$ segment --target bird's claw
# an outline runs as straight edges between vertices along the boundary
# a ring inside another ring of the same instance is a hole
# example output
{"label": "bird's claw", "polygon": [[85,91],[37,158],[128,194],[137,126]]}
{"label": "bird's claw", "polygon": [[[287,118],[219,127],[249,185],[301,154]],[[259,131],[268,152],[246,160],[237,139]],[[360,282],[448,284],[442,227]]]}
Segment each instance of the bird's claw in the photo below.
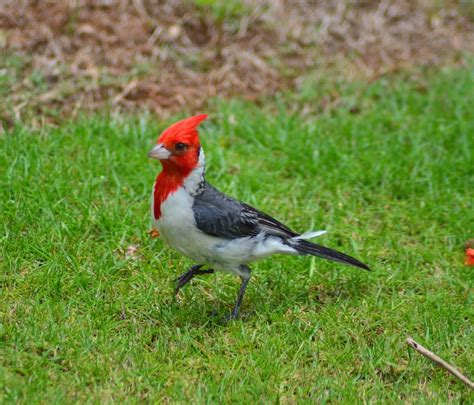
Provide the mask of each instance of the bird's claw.
{"label": "bird's claw", "polygon": [[177,284],[175,288],[175,294],[177,294],[181,288],[185,286],[186,284],[190,282],[194,275],[194,274],[193,270],[188,270],[188,271],[182,274],[175,279],[175,281]]}
{"label": "bird's claw", "polygon": [[223,317],[220,321],[221,324],[227,324],[233,321],[235,321],[239,318],[238,313],[235,313],[234,309],[232,312]]}
{"label": "bird's claw", "polygon": [[186,272],[182,274],[174,280],[178,283],[175,289],[175,294],[183,287],[188,283],[192,280],[191,279],[196,275],[209,274],[215,273],[213,269],[201,270],[202,265],[194,265]]}

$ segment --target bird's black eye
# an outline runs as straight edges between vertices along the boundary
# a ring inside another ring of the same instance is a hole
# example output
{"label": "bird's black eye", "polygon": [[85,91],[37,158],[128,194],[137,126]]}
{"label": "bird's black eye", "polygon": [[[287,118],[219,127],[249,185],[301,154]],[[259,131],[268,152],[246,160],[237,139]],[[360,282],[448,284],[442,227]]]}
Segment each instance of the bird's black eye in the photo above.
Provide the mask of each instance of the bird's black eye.
{"label": "bird's black eye", "polygon": [[176,143],[174,148],[176,152],[184,152],[182,151],[186,150],[187,146],[185,143]]}

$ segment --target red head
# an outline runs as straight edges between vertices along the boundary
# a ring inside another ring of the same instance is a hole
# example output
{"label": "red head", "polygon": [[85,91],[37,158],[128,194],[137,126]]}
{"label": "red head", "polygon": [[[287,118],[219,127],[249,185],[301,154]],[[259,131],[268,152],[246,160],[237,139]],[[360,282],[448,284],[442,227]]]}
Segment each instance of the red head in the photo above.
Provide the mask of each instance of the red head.
{"label": "red head", "polygon": [[186,176],[198,165],[200,145],[197,128],[200,123],[207,118],[207,114],[201,114],[180,121],[172,125],[163,132],[159,137],[157,141],[157,145],[149,152],[148,156],[161,161],[164,171],[181,175]]}
{"label": "red head", "polygon": [[159,174],[155,182],[154,193],[154,206],[153,204],[154,217],[158,220],[161,216],[161,205],[171,193],[175,192],[184,182],[187,176],[199,165],[200,145],[197,128],[200,123],[207,118],[207,114],[201,114],[180,121],[172,125],[161,134],[157,141],[157,145],[149,152],[148,157],[159,160],[163,167],[163,171]]}

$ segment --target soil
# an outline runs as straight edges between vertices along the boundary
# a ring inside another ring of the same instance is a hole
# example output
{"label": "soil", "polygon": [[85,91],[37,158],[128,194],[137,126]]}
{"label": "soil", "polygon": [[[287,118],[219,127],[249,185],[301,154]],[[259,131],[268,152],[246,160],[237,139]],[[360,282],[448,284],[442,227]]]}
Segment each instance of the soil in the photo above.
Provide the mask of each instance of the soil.
{"label": "soil", "polygon": [[298,88],[308,76],[326,73],[351,79],[372,80],[382,75],[415,67],[464,63],[467,56],[474,51],[474,10],[466,2],[442,1],[312,1],[257,0],[237,2],[192,0],[147,1],[143,0],[106,0],[34,1],[2,0],[0,7],[0,80],[2,74],[8,78],[0,82],[0,89],[6,96],[7,101],[0,111],[3,121],[21,119],[26,110],[55,119],[73,116],[82,111],[95,111],[106,108],[133,111],[149,109],[162,117],[183,110],[197,114],[213,96],[228,98],[236,96],[255,101],[282,90]]}

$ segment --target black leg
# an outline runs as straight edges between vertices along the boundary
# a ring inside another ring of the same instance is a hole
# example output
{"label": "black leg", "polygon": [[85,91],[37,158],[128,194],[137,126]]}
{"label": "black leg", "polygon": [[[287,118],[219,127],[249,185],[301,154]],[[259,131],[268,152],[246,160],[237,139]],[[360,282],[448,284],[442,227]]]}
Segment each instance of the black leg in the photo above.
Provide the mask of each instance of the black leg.
{"label": "black leg", "polygon": [[176,279],[177,283],[175,290],[175,294],[177,294],[182,287],[183,287],[190,282],[195,275],[207,274],[211,274],[214,273],[214,269],[210,269],[200,270],[203,265],[193,265],[188,271],[182,274]]}
{"label": "black leg", "polygon": [[250,280],[250,270],[248,266],[242,265],[240,270],[244,270],[246,274],[240,276],[242,281],[242,282],[237,298],[235,305],[231,313],[227,318],[228,321],[232,320],[237,319],[239,314],[239,310],[243,300],[247,286]]}

